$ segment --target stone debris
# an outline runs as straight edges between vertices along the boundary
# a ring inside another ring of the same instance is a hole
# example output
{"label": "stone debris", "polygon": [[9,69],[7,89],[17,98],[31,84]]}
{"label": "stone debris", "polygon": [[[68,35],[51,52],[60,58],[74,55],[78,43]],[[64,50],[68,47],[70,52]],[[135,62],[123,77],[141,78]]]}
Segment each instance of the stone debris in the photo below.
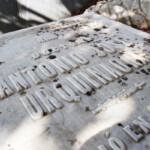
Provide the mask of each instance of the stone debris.
{"label": "stone debris", "polygon": [[97,2],[97,4],[89,8],[84,12],[94,12],[105,16],[115,20],[126,24],[137,28],[140,29],[149,29],[150,27],[150,1],[148,0],[107,0],[109,1],[104,0],[104,1]]}

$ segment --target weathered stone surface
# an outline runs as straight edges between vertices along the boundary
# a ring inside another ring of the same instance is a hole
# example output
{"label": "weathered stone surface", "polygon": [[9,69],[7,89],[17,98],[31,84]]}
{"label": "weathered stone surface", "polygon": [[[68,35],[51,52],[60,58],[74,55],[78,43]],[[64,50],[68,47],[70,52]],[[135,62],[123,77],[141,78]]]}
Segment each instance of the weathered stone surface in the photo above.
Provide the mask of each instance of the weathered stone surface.
{"label": "weathered stone surface", "polygon": [[150,1],[148,0],[142,0],[141,3],[141,7],[142,11],[144,14],[144,15],[148,21],[149,23],[149,27],[150,25]]}
{"label": "weathered stone surface", "polygon": [[132,21],[132,25],[140,29],[147,29],[149,27],[147,22],[144,16],[140,15],[141,14],[133,13],[133,11],[130,15],[131,21]]}
{"label": "weathered stone surface", "polygon": [[[98,2],[96,6],[95,4],[95,7],[92,6],[93,9],[90,8],[86,10],[86,12],[93,11],[97,13],[98,11],[99,13],[97,14],[101,14],[112,19],[114,19],[116,20],[124,23],[138,28],[139,29],[146,29],[150,28],[150,1],[148,0],[109,0],[111,1],[106,1]],[[97,6],[99,6],[100,5],[99,9]]]}
{"label": "weathered stone surface", "polygon": [[89,13],[83,15],[65,19],[3,35],[0,35],[0,150],[148,150],[150,145],[150,76],[150,35],[100,15],[93,13]]}

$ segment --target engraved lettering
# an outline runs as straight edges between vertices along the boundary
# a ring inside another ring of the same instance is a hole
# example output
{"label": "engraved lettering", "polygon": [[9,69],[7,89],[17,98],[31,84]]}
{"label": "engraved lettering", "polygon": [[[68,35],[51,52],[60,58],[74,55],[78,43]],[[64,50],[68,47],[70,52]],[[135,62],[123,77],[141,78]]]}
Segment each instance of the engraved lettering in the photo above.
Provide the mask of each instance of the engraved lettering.
{"label": "engraved lettering", "polygon": [[13,94],[14,94],[14,93],[4,80],[0,79],[0,99],[3,99]]}
{"label": "engraved lettering", "polygon": [[80,66],[77,64],[68,57],[66,56],[62,56],[61,58],[72,67],[76,69],[77,68]]}
{"label": "engraved lettering", "polygon": [[44,51],[43,49],[42,54],[46,56],[47,55],[51,54],[51,51],[48,49],[45,50]]}
{"label": "engraved lettering", "polygon": [[36,93],[36,94],[39,98],[46,108],[49,114],[50,113],[51,113],[55,111],[55,109],[53,105],[49,102],[49,96],[48,98],[47,94],[44,94],[46,93],[42,90],[34,92]]}
{"label": "engraved lettering", "polygon": [[61,87],[58,88],[58,86],[57,88],[55,84],[54,87],[56,91],[65,101],[70,102],[76,102],[80,101],[80,96],[77,96],[75,92],[66,84],[61,84]]}
{"label": "engraved lettering", "polygon": [[92,85],[95,87],[93,88],[97,88],[97,89],[101,87],[102,85],[95,80],[86,73],[84,72],[79,72],[80,77],[81,76],[88,82]]}
{"label": "engraved lettering", "polygon": [[67,77],[67,80],[71,83],[83,94],[85,94],[89,91],[91,91],[91,87],[86,83],[77,75],[73,75],[72,77]]}
{"label": "engraved lettering", "polygon": [[137,134],[133,131],[129,125],[128,125],[122,129],[128,134],[126,135],[128,135],[136,142],[140,141],[144,136],[144,135],[140,133],[141,134]]}
{"label": "engraved lettering", "polygon": [[33,67],[31,68],[29,68],[22,71],[23,73],[27,73],[34,82],[36,84],[40,84],[42,81],[41,80],[37,75],[34,70],[36,68]]}
{"label": "engraved lettering", "polygon": [[150,123],[145,120],[141,117],[138,117],[138,121],[137,119],[133,121],[134,124],[138,126],[147,134],[150,132]]}
{"label": "engraved lettering", "polygon": [[29,86],[27,82],[25,80],[20,73],[14,73],[16,74],[12,74],[8,76],[11,81],[16,89],[17,91],[18,92],[24,89],[30,88],[29,87]]}
{"label": "engraved lettering", "polygon": [[44,112],[43,111],[41,107],[33,96],[34,95],[27,95],[25,96],[20,98],[20,100],[28,113],[33,120],[35,120],[40,119],[43,115]]}
{"label": "engraved lettering", "polygon": [[39,53],[35,53],[30,56],[35,60],[40,58],[41,56],[41,54]]}
{"label": "engraved lettering", "polygon": [[142,62],[140,63],[147,64],[149,61],[149,59],[145,57],[145,58],[139,54],[139,55],[136,54],[130,51],[130,53],[128,50],[125,54],[128,56],[129,55],[132,59],[136,60],[140,60]]}
{"label": "engraved lettering", "polygon": [[119,139],[115,137],[111,137],[108,141],[110,146],[113,150],[126,150],[126,147],[124,143]]}
{"label": "engraved lettering", "polygon": [[130,57],[125,55],[122,55],[124,56],[119,58],[126,63],[131,65],[135,67],[136,68],[138,68],[142,66],[142,64],[141,64]]}
{"label": "engraved lettering", "polygon": [[116,52],[115,48],[112,46],[107,45],[109,44],[105,45],[107,44],[100,44],[104,47],[104,51],[105,51],[112,54]]}
{"label": "engraved lettering", "polygon": [[59,108],[58,109],[62,108],[63,105],[59,102],[56,98],[52,97],[51,93],[50,95],[48,91],[41,89],[43,90],[39,90],[35,92],[36,94],[44,105],[50,114],[51,113],[55,111],[55,108]]}
{"label": "engraved lettering", "polygon": [[88,59],[84,56],[80,54],[74,53],[75,54],[70,54],[71,58],[75,60],[77,62],[82,65],[85,65],[89,63]]}
{"label": "engraved lettering", "polygon": [[109,82],[107,81],[112,81],[113,79],[109,76],[105,74],[107,73],[102,72],[102,71],[95,67],[91,67],[93,68],[87,68],[87,71],[96,78],[104,84],[107,84]]}
{"label": "engraved lettering", "polygon": [[64,62],[59,59],[56,59],[50,62],[61,72],[62,73],[63,73],[67,72],[71,70],[71,68],[64,63]]}
{"label": "engraved lettering", "polygon": [[115,68],[114,68],[111,66],[104,64],[100,64],[100,66],[110,74],[115,78],[117,79],[122,76],[123,76],[123,73],[121,72]]}
{"label": "engraved lettering", "polygon": [[128,67],[128,66],[118,59],[112,59],[114,60],[109,60],[110,64],[111,64],[118,69],[126,73],[128,73],[132,71],[131,68]]}
{"label": "engraved lettering", "polygon": [[54,68],[49,65],[49,64],[45,62],[46,63],[40,63],[39,66],[38,66],[42,73],[46,76],[50,78],[54,77],[58,74],[57,73]]}
{"label": "engraved lettering", "polygon": [[98,43],[97,46],[101,49],[102,49],[107,52],[112,54],[113,53],[117,52],[116,51],[114,47],[112,45],[111,47],[105,44]]}
{"label": "engraved lettering", "polygon": [[97,48],[92,47],[92,51],[93,50],[96,52],[97,56],[101,57],[105,57],[107,55],[106,52],[103,51]]}

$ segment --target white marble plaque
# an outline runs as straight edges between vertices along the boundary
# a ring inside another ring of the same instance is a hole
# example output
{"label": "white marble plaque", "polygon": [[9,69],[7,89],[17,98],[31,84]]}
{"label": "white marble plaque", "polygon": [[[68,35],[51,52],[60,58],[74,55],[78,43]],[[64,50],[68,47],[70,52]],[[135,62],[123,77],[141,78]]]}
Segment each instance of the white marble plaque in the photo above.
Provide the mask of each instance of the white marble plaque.
{"label": "white marble plaque", "polygon": [[150,149],[150,71],[150,35],[143,32],[101,16],[92,13],[88,13],[83,15],[62,20],[6,34],[0,36],[0,132],[0,150],[94,150],[146,150]]}

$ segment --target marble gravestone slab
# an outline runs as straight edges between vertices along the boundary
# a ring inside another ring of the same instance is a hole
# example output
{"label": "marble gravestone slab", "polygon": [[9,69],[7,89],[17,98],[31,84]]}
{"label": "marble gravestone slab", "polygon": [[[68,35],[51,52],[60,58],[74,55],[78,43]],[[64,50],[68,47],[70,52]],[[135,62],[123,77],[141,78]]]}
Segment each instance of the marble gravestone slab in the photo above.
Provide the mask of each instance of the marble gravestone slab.
{"label": "marble gravestone slab", "polygon": [[150,100],[150,35],[143,32],[101,16],[92,13],[88,13],[83,15],[62,20],[6,34],[0,36],[0,150],[95,150],[145,150],[150,149]]}

